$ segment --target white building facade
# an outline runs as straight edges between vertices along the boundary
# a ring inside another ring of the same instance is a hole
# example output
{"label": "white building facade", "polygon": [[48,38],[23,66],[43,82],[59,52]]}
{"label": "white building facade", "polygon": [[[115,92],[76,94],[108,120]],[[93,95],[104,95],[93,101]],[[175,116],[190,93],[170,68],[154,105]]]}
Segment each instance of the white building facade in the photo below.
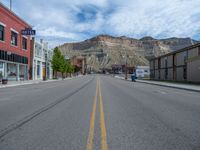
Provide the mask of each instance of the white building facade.
{"label": "white building facade", "polygon": [[47,42],[43,42],[43,40],[40,40],[40,42],[36,41],[34,42],[33,51],[33,60],[32,65],[33,63],[32,70],[32,79],[35,80],[41,80],[52,79],[53,73],[52,66],[51,68],[51,63],[53,52],[54,51],[48,48],[48,44]]}

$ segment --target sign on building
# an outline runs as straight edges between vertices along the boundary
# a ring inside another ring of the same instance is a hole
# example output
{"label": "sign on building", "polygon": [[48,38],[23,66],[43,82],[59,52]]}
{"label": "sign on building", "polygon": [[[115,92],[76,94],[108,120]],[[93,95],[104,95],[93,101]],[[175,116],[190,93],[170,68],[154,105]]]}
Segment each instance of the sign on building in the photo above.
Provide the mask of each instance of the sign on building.
{"label": "sign on building", "polygon": [[36,34],[36,30],[32,30],[32,28],[26,28],[26,29],[21,31],[21,34],[24,35],[35,35]]}

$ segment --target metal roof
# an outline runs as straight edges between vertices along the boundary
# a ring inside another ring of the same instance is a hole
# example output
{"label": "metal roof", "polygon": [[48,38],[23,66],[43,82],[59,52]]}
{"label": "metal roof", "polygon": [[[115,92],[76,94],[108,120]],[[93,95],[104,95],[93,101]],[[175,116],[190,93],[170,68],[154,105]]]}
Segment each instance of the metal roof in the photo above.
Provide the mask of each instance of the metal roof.
{"label": "metal roof", "polygon": [[188,50],[196,48],[196,47],[200,47],[200,43],[197,43],[197,44],[186,47],[176,51],[171,52],[161,56],[150,59],[150,61],[160,58],[164,57],[178,53]]}

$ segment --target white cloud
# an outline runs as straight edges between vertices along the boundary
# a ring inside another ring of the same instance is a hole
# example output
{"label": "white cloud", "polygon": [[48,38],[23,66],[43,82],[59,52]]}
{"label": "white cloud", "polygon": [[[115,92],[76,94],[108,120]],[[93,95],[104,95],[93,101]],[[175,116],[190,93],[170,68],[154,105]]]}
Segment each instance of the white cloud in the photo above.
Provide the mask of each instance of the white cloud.
{"label": "white cloud", "polygon": [[[163,38],[175,36],[186,37],[200,38],[200,4],[199,0],[147,0],[143,1],[139,0],[117,0],[113,1],[109,0],[59,0],[49,0],[48,2],[45,0],[36,0],[27,2],[27,0],[20,0],[16,1],[13,1],[13,10],[28,22],[33,25],[34,25],[37,30],[38,36],[45,38],[56,44],[60,42],[75,41],[79,41],[92,36],[103,33],[122,36],[123,35],[139,38],[143,36],[151,36],[159,38]],[[78,17],[77,13],[84,14],[86,18],[90,18],[87,21]],[[2,1],[8,5],[7,0]],[[53,42],[54,38],[57,42]],[[84,11],[83,8],[87,8]]]}
{"label": "white cloud", "polygon": [[113,33],[120,34],[132,35],[138,37],[145,34],[156,37],[161,35],[166,36],[194,36],[200,27],[200,20],[193,22],[191,18],[195,15],[199,15],[197,16],[200,17],[200,5],[199,0],[184,1],[182,0],[165,0],[164,2],[159,0],[150,0],[146,2],[148,3],[144,3],[144,1],[138,1],[138,3],[128,5],[130,6],[119,7],[115,13],[110,15],[110,17],[107,23],[109,26],[113,27]]}
{"label": "white cloud", "polygon": [[70,5],[93,5],[97,7],[106,7],[108,4],[108,0],[76,0],[72,1],[70,0],[66,0],[62,2],[65,2],[65,4]]}
{"label": "white cloud", "polygon": [[37,30],[37,32],[38,36],[42,36],[53,37],[63,38],[70,39],[75,39],[79,37],[77,35],[73,33],[67,32],[56,30],[56,28],[52,27],[48,27],[50,28],[42,29],[41,28]]}
{"label": "white cloud", "polygon": [[95,20],[90,22],[79,23],[75,25],[74,24],[74,29],[79,32],[89,31],[94,32],[100,32],[102,29],[103,24],[104,26],[105,20],[102,15],[101,13],[97,13]]}

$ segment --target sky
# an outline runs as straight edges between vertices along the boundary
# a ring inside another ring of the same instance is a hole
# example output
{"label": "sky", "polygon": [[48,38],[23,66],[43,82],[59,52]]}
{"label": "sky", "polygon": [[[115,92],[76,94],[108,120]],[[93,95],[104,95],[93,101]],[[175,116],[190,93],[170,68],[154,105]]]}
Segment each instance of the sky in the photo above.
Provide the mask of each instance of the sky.
{"label": "sky", "polygon": [[[151,36],[160,39],[174,37],[189,37],[200,41],[200,0],[111,0],[40,0],[12,0],[13,2],[12,9],[14,12],[33,26],[37,33],[36,38],[38,39],[42,38],[49,43],[50,47],[54,47],[69,42],[76,42],[84,40],[100,34],[108,34],[114,36],[126,36],[139,39],[145,36]],[[9,6],[9,0],[0,0],[4,5]]]}

